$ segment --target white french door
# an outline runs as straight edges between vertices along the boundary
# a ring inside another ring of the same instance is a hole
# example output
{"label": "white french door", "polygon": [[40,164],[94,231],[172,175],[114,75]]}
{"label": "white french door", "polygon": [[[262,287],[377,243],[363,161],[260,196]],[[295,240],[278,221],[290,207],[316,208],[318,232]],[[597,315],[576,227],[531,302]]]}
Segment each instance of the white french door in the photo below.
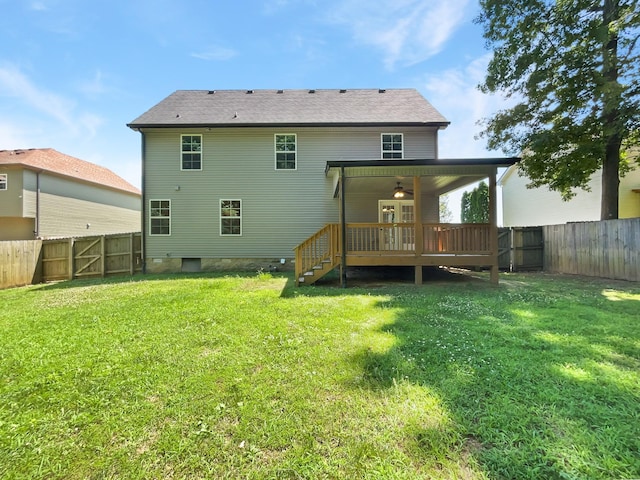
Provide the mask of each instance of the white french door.
{"label": "white french door", "polygon": [[385,224],[393,224],[394,225],[381,227],[380,232],[380,243],[383,250],[414,250],[414,229],[407,226],[402,226],[397,224],[410,223],[414,223],[414,204],[413,200],[378,200],[378,222]]}

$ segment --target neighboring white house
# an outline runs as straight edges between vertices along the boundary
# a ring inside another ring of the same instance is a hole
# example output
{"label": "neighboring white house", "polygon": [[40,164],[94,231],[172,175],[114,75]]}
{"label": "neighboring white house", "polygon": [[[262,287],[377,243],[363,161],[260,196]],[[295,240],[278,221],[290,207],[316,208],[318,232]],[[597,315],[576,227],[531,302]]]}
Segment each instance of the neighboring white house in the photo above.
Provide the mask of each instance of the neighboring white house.
{"label": "neighboring white house", "polygon": [[[127,125],[141,134],[143,158],[143,236],[146,272],[224,269],[259,269],[274,264],[295,265],[300,280],[335,266],[397,265],[416,266],[416,281],[423,265],[489,265],[497,282],[497,231],[494,214],[492,224],[453,227],[439,223],[439,196],[486,178],[495,185],[497,168],[510,166],[519,159],[466,159],[444,160],[438,158],[438,132],[450,123],[415,89],[315,90],[178,90]],[[321,265],[301,264],[318,260]]]}
{"label": "neighboring white house", "polygon": [[61,153],[51,148],[44,149],[0,150],[0,240],[23,240],[42,238],[80,236],[138,232],[141,227],[141,191],[106,168]]}
{"label": "neighboring white house", "polygon": [[[596,221],[600,220],[601,206],[601,171],[595,172],[589,183],[590,191],[578,190],[576,196],[567,202],[562,199],[560,193],[551,190],[547,187],[526,188],[530,180],[521,173],[516,164],[507,169],[499,180],[502,192],[503,227],[518,226],[535,226],[561,224],[569,222]],[[619,218],[629,218],[640,217],[640,168],[633,170],[620,180],[619,201]]]}

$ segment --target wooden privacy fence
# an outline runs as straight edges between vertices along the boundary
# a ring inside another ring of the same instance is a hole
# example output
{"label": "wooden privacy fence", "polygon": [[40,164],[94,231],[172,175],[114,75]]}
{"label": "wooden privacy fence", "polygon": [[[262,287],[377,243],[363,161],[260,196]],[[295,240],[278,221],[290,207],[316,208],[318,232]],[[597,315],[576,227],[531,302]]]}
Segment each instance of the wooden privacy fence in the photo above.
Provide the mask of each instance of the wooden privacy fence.
{"label": "wooden privacy fence", "polygon": [[0,242],[0,288],[5,288],[42,282],[123,274],[132,274],[142,271],[141,233],[134,233],[46,240]]}
{"label": "wooden privacy fence", "polygon": [[631,219],[612,220],[545,226],[543,232],[545,241],[544,250],[545,271],[635,281],[640,281],[640,217]]}
{"label": "wooden privacy fence", "polygon": [[4,241],[0,242],[0,289],[28,285],[41,282],[41,256],[42,240],[31,240],[29,241]]}
{"label": "wooden privacy fence", "polygon": [[544,248],[543,227],[509,227],[499,228],[498,238],[499,260],[499,265],[500,269],[514,272],[519,271],[543,270]]}

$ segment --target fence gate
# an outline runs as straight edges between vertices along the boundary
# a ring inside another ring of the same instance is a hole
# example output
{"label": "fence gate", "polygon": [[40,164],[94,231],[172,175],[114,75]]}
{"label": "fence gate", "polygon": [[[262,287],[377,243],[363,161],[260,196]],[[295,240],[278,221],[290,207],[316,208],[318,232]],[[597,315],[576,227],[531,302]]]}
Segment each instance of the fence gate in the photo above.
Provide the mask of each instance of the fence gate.
{"label": "fence gate", "polygon": [[542,227],[509,227],[499,229],[498,239],[499,251],[499,267],[504,270],[515,271],[538,270],[543,270],[544,250],[544,240]]}
{"label": "fence gate", "polygon": [[43,281],[63,280],[86,277],[102,277],[107,275],[128,273],[132,275],[136,272],[141,271],[142,264],[141,243],[141,237],[139,233],[127,234],[72,238],[55,240],[44,240],[42,248],[42,273]]}

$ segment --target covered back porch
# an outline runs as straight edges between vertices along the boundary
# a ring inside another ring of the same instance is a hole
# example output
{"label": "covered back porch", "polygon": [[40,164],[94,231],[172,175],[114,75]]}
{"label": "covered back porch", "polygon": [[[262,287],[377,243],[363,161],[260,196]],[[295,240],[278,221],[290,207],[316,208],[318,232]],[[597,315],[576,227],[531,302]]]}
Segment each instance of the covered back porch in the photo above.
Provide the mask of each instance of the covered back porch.
{"label": "covered back porch", "polygon": [[[415,270],[415,284],[422,284],[422,266],[474,267],[490,268],[492,283],[498,283],[498,246],[496,178],[498,168],[507,167],[517,162],[517,158],[495,159],[433,160],[401,160],[341,161],[327,162],[326,173],[333,181],[335,196],[338,201],[339,222],[326,225],[295,248],[295,264],[296,284],[312,284],[330,271],[339,268],[342,287],[346,286],[346,268],[374,266],[413,266]],[[469,224],[441,223],[439,217],[439,196],[481,180],[486,180],[489,186],[489,223]]]}

